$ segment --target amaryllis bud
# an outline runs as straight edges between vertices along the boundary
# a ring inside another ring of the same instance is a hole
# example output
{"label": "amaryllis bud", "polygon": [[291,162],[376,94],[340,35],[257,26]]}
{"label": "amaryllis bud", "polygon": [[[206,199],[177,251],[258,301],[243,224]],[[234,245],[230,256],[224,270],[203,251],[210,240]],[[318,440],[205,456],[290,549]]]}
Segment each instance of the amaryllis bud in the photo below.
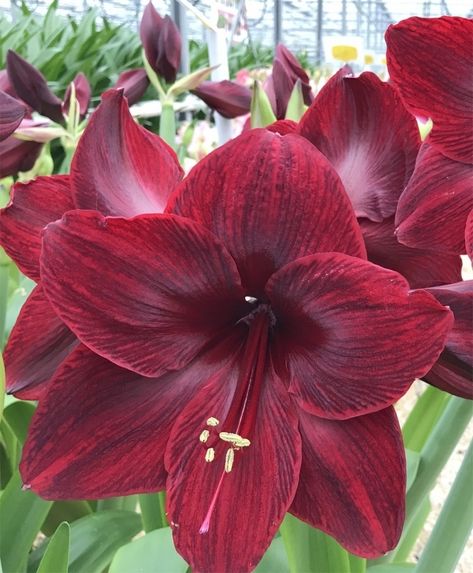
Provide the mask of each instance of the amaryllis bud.
{"label": "amaryllis bud", "polygon": [[32,141],[24,141],[11,136],[0,143],[0,179],[16,174],[20,171],[27,171],[31,169],[39,155],[43,144]]}
{"label": "amaryllis bud", "polygon": [[178,28],[169,16],[161,17],[150,1],[144,10],[140,26],[140,36],[147,60],[154,71],[168,83],[174,83],[180,63],[181,49],[181,38]]}
{"label": "amaryllis bud", "polygon": [[126,97],[130,106],[137,102],[141,99],[149,85],[149,80],[145,68],[135,68],[137,69],[126,70],[120,74],[114,88],[123,88],[125,97]]}
{"label": "amaryllis bud", "polygon": [[249,113],[251,102],[251,92],[247,87],[232,81],[224,80],[219,82],[207,81],[202,82],[196,89],[192,90],[192,93],[199,97],[212,109],[216,111],[225,118],[234,118]]}
{"label": "amaryllis bud", "polygon": [[0,91],[0,141],[2,141],[12,134],[18,126],[25,115],[26,109],[24,105],[14,98],[2,91]]}
{"label": "amaryllis bud", "polygon": [[[75,88],[75,95],[79,105],[80,113],[80,118],[85,118],[89,106],[91,95],[91,90],[90,85],[85,75],[80,71],[75,77],[73,81]],[[64,97],[63,108],[64,114],[68,114],[71,94],[71,88],[69,84]]]}
{"label": "amaryllis bud", "polygon": [[8,75],[13,86],[19,97],[33,108],[33,109],[57,123],[62,123],[64,119],[61,100],[50,90],[44,77],[37,69],[13,51],[9,50],[7,54],[7,65]]}
{"label": "amaryllis bud", "polygon": [[284,118],[289,99],[297,79],[301,80],[301,86],[305,104],[309,106],[313,99],[313,96],[309,82],[309,77],[293,54],[283,45],[279,44],[276,48],[276,52],[273,64],[273,73],[268,83],[271,84],[270,90],[274,90],[274,96],[276,108],[275,111],[278,119]]}

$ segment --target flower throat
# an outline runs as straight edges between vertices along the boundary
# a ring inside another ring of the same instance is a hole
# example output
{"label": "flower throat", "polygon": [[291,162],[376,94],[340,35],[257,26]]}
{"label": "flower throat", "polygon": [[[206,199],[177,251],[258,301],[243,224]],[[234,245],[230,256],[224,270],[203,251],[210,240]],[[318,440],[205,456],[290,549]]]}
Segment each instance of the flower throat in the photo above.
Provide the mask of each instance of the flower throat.
{"label": "flower throat", "polygon": [[216,417],[210,417],[207,421],[207,426],[201,433],[199,438],[201,443],[206,447],[205,462],[212,463],[224,448],[225,455],[224,468],[211,501],[208,511],[198,532],[203,534],[208,532],[211,517],[215,507],[225,476],[232,471],[236,456],[240,455],[241,451],[251,446],[251,436],[256,420],[259,402],[263,385],[269,334],[269,330],[274,320],[270,307],[265,304],[261,304],[243,320],[249,324],[249,331],[240,372],[232,402],[223,424]]}

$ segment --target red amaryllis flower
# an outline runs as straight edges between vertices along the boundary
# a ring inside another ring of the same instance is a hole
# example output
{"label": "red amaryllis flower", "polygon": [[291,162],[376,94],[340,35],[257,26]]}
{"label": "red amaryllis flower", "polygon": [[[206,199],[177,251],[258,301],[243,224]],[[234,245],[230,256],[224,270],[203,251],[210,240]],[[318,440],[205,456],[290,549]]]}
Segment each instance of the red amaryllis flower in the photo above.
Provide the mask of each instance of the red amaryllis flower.
{"label": "red amaryllis flower", "polygon": [[225,118],[234,118],[249,113],[251,105],[251,93],[250,89],[236,82],[227,80],[218,82],[208,81],[204,81],[195,89],[190,91],[201,99],[212,109],[216,111]]}
{"label": "red amaryllis flower", "polygon": [[473,132],[471,128],[473,120],[473,21],[457,17],[417,18],[408,19],[388,28],[386,35],[388,68],[391,80],[398,90],[405,104],[414,114],[431,118],[434,125],[418,158],[412,179],[401,198],[396,218],[398,239],[407,245],[456,253],[465,252],[464,231],[466,218],[473,205],[473,195],[471,191],[471,179],[473,175]]}
{"label": "red amaryllis flower", "polygon": [[19,125],[24,116],[25,116],[26,110],[25,106],[16,99],[4,92],[0,90],[0,141],[2,141],[12,134]]}
{"label": "red amaryllis flower", "polygon": [[[7,54],[7,69],[9,78],[18,96],[34,110],[57,123],[64,123],[65,119],[64,112],[66,114],[69,106],[70,92],[70,87],[65,95],[65,101],[63,102],[50,90],[44,77],[36,68],[12,50],[9,50]],[[73,80],[76,90],[76,97],[79,103],[81,116],[85,117],[88,107],[91,93],[89,83],[83,74],[79,73]]]}
{"label": "red amaryllis flower", "polygon": [[165,215],[142,215],[131,219],[105,218],[93,212],[75,212],[48,226],[44,234],[41,268],[42,285],[57,313],[89,348],[106,360],[79,347],[59,371],[39,405],[23,455],[21,470],[25,483],[46,498],[99,497],[168,488],[168,512],[177,548],[196,571],[249,571],[257,564],[288,509],[313,525],[329,532],[356,554],[376,556],[395,546],[402,528],[405,481],[404,455],[398,423],[390,405],[429,367],[441,351],[452,314],[426,292],[409,293],[407,282],[398,274],[365,261],[363,241],[350,204],[337,175],[322,155],[301,137],[255,129],[220,148],[199,163],[174,193]]}
{"label": "red amaryllis flower", "polygon": [[179,30],[173,21],[169,16],[161,17],[150,1],[146,6],[140,24],[140,36],[147,60],[154,71],[168,83],[175,82],[180,63],[181,51],[181,38]]}
{"label": "red amaryllis flower", "polygon": [[145,68],[135,68],[137,69],[127,70],[120,74],[114,87],[117,88],[122,88],[124,94],[127,99],[130,106],[137,102],[141,99],[149,85],[149,80]]}
{"label": "red amaryllis flower", "polygon": [[461,259],[455,255],[433,253],[426,244],[423,249],[408,247],[399,243],[395,234],[394,216],[399,199],[413,172],[420,143],[419,131],[415,119],[404,107],[395,89],[372,73],[366,72],[354,78],[349,67],[345,66],[327,82],[299,123],[298,132],[314,144],[330,161],[339,175],[351,200],[364,236],[369,261],[397,271],[407,278],[412,288],[418,288],[453,283],[461,280]]}
{"label": "red amaryllis flower", "polygon": [[34,141],[26,141],[18,139],[13,136],[11,136],[0,142],[0,179],[9,176],[17,174],[20,171],[27,171],[31,169],[39,156],[42,148],[42,144]]}
{"label": "red amaryllis flower", "polygon": [[284,119],[288,103],[293,89],[297,81],[300,80],[304,101],[306,105],[310,105],[313,100],[313,96],[309,78],[297,59],[287,47],[282,44],[278,44],[276,48],[273,64],[272,73],[265,85],[265,89],[272,105],[274,113],[278,119]]}
{"label": "red amaryllis flower", "polygon": [[[136,124],[129,113],[126,101],[120,91],[111,90],[104,94],[101,104],[93,114],[81,138],[72,162],[70,176],[40,177],[25,184],[15,184],[10,204],[0,212],[0,243],[25,274],[35,281],[39,281],[39,262],[42,229],[49,223],[61,218],[65,212],[75,209],[98,209],[102,214],[132,216],[139,213],[163,211],[168,197],[183,174],[174,151],[158,137]],[[57,316],[38,285],[25,303],[7,344],[4,356],[8,391],[23,399],[38,399],[57,368],[77,345],[77,338]]]}

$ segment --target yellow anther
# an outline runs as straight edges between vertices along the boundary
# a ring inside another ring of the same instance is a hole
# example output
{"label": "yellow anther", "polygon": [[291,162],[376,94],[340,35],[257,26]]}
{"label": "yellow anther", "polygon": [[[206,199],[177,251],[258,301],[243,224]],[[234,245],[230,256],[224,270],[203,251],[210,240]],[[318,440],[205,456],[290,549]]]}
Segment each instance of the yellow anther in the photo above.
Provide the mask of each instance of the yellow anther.
{"label": "yellow anther", "polygon": [[234,452],[233,448],[231,448],[227,450],[225,460],[225,472],[229,474],[232,470],[233,465],[234,461]]}
{"label": "yellow anther", "polygon": [[217,426],[219,424],[219,420],[214,417],[210,417],[207,421],[207,425],[213,427]]}
{"label": "yellow anther", "polygon": [[214,460],[215,456],[215,452],[214,448],[209,448],[206,450],[205,457],[205,461],[207,462],[211,462]]}
{"label": "yellow anther", "polygon": [[200,442],[202,443],[206,443],[209,437],[210,433],[209,431],[205,429],[205,430],[202,431],[199,437]]}
{"label": "yellow anther", "polygon": [[218,437],[224,441],[233,444],[236,448],[240,448],[247,447],[251,444],[250,440],[246,439],[239,435],[234,433],[224,432],[220,432]]}

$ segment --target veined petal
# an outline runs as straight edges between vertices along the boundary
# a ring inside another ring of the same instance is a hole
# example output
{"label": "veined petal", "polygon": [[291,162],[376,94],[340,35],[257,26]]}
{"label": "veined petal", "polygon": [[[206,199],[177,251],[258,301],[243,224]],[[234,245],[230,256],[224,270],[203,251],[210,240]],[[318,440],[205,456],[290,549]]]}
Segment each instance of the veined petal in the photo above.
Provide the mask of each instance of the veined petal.
{"label": "veined petal", "polygon": [[57,369],[76,347],[78,343],[77,338],[55,313],[42,291],[41,286],[37,286],[28,298],[22,308],[10,335],[4,354],[7,388],[7,392],[21,399],[37,400],[43,396],[47,386]]}
{"label": "veined petal", "polygon": [[395,213],[397,202],[413,171],[420,142],[420,138],[416,120],[404,107],[394,87],[380,80],[375,73],[366,72],[355,78],[346,76],[351,70],[346,66],[327,82],[301,120],[298,129],[299,133],[313,143],[331,162],[339,175],[352,202],[357,216],[379,222]]}
{"label": "veined petal", "polygon": [[473,174],[473,167],[450,159],[441,154],[434,146],[424,143],[417,158],[415,170],[406,188],[400,198],[396,214],[397,236],[399,241],[409,246],[458,254],[465,253],[465,227],[467,217],[473,206],[473,195],[471,185]]}
{"label": "veined petal", "polygon": [[2,141],[12,134],[19,125],[26,112],[26,108],[21,102],[2,91],[0,91],[0,141]]}
{"label": "veined petal", "polygon": [[267,287],[267,293],[279,325],[275,334],[273,355],[282,377],[291,381],[289,391],[295,395],[304,409],[318,416],[337,419],[344,419],[376,411],[392,404],[405,393],[416,377],[420,377],[430,369],[442,350],[453,319],[452,313],[424,291],[408,292],[409,285],[399,274],[362,260],[337,253],[326,253],[306,257],[289,264],[271,277]]}
{"label": "veined petal", "polygon": [[75,350],[52,381],[35,414],[24,449],[20,468],[23,481],[42,497],[48,499],[69,499],[98,498],[156,491],[164,488],[166,477],[163,460],[167,440],[174,421],[197,387],[204,382],[210,367],[204,360],[198,361],[182,372],[169,373],[160,378],[145,378],[131,371],[123,369],[100,357],[81,345]]}
{"label": "veined petal", "polygon": [[244,296],[235,264],[219,241],[204,229],[193,222],[169,215],[142,216],[129,220],[118,218],[105,218],[94,212],[75,211],[68,214],[59,222],[48,226],[44,234],[41,261],[41,278],[43,287],[53,307],[78,338],[94,351],[115,363],[146,376],[158,376],[167,371],[184,368],[207,344],[217,339],[240,318],[244,303]]}
{"label": "veined petal", "polygon": [[251,101],[251,93],[250,89],[236,82],[225,80],[219,82],[211,81],[204,81],[195,89],[191,92],[206,103],[209,107],[217,112],[224,117],[229,118],[234,118],[249,113]]}
{"label": "veined petal", "polygon": [[390,407],[375,413],[342,421],[323,420],[300,410],[300,429],[302,437],[302,462],[299,486],[290,510],[294,515],[333,536],[352,553],[369,558],[379,557],[396,546],[402,531],[404,516],[406,477],[405,456],[399,424],[394,409]]}
{"label": "veined petal", "polygon": [[473,280],[468,280],[449,285],[426,289],[431,294],[442,304],[449,307],[453,313],[455,321],[453,327],[448,335],[445,348],[433,369],[424,376],[424,380],[432,384],[459,396],[472,399],[473,395],[473,331],[472,327],[473,311]]}
{"label": "veined petal", "polygon": [[8,75],[18,96],[35,110],[41,114],[49,118],[56,123],[64,123],[64,117],[62,111],[62,101],[50,90],[44,77],[38,70],[14,51],[9,50],[6,56]]}
{"label": "veined petal", "polygon": [[272,132],[278,133],[281,135],[286,135],[292,133],[296,133],[298,124],[295,121],[287,119],[281,119],[283,120],[278,120],[271,124],[266,127],[266,129]]}
{"label": "veined petal", "polygon": [[287,391],[269,367],[260,399],[256,421],[250,445],[235,452],[233,466],[228,474],[224,469],[228,444],[219,439],[215,447],[215,460],[209,463],[205,461],[206,450],[198,441],[207,419],[212,416],[223,422],[229,408],[238,375],[238,364],[234,355],[231,366],[215,371],[201,391],[181,414],[174,425],[166,453],[166,468],[169,473],[167,485],[168,513],[177,550],[190,564],[193,571],[230,571],[234,573],[245,573],[253,570],[274,536],[294,495],[298,482],[300,462],[300,439],[295,412]]}
{"label": "veined petal", "polygon": [[466,225],[465,234],[465,238],[466,250],[469,257],[473,262],[473,208],[469,214]]}
{"label": "veined petal", "polygon": [[454,283],[461,280],[462,261],[460,256],[424,249],[420,249],[408,247],[398,242],[395,233],[394,216],[380,223],[376,223],[366,219],[359,220],[368,253],[368,260],[383,267],[397,271],[406,278],[413,289]]}
{"label": "veined petal", "polygon": [[181,178],[183,173],[173,150],[159,137],[140,126],[133,119],[129,111],[127,102],[121,91],[111,89],[102,96],[102,102],[90,119],[86,129],[80,140],[71,165],[71,185],[73,197],[77,208],[99,210],[103,215],[125,216],[129,217],[143,213],[158,213],[163,211],[169,195]]}
{"label": "veined petal", "polygon": [[365,256],[361,233],[349,201],[338,177],[326,159],[306,140],[296,135],[281,136],[264,129],[254,129],[236,138],[207,156],[188,175],[171,198],[167,210],[199,222],[220,238],[236,261],[243,284],[250,296],[262,296],[266,281],[274,271],[298,257],[317,252],[338,251],[361,257]]}
{"label": "veined petal", "polygon": [[41,234],[44,227],[49,223],[61,218],[65,212],[74,208],[70,194],[69,175],[56,175],[49,177],[39,177],[26,183],[16,183],[13,188],[10,202],[6,208],[0,210],[0,243],[9,255],[16,263],[22,272],[35,281],[39,281],[39,259],[41,248]]}
{"label": "veined petal", "polygon": [[471,128],[473,119],[473,69],[471,63],[471,58],[473,51],[473,20],[464,18],[444,16],[440,18],[409,18],[389,27],[385,36],[387,47],[387,64],[391,80],[399,91],[407,107],[416,115],[423,117],[430,117],[435,125],[429,137],[431,143],[451,159],[473,164],[473,132]]}
{"label": "veined petal", "polygon": [[34,141],[25,141],[18,139],[13,136],[11,136],[0,142],[0,179],[17,174],[18,172],[31,170],[40,153],[42,148],[42,143],[38,143]]}

